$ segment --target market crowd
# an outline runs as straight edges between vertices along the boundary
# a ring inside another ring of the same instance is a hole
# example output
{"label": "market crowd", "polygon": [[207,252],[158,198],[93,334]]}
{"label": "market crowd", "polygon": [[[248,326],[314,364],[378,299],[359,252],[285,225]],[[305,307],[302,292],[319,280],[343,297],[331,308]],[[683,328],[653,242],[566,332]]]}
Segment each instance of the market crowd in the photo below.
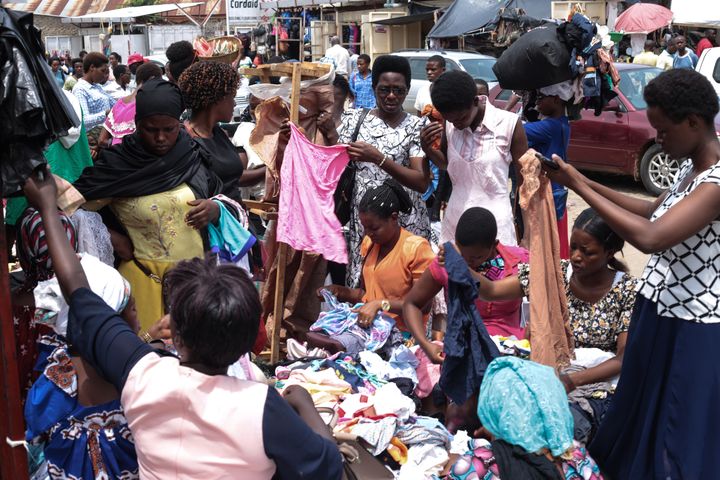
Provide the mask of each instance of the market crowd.
{"label": "market crowd", "polygon": [[[190,42],[171,44],[164,69],[134,53],[124,65],[120,56],[90,52],[77,59],[49,59],[49,69],[82,123],[45,150],[46,163],[25,180],[24,197],[9,198],[5,210],[20,266],[12,298],[20,376],[31,463],[37,478],[203,478],[282,479],[390,478],[400,478],[565,479],[712,478],[719,470],[720,368],[711,353],[720,341],[720,148],[713,121],[719,110],[714,89],[703,76],[682,66],[687,53],[681,36],[667,43],[674,65],[644,89],[648,118],[665,153],[685,160],[673,188],[651,201],[625,196],[586,177],[566,161],[572,125],[566,112],[577,92],[573,79],[518,93],[520,115],[497,107],[488,100],[488,84],[461,71],[447,71],[442,55],[427,59],[427,80],[410,112],[403,107],[411,85],[410,64],[401,56],[353,56],[333,37],[326,58],[332,74],[303,83],[300,122],[290,123],[288,103],[268,88],[288,88],[288,83],[251,85],[250,105],[230,130],[240,77],[236,65],[198,60]],[[276,288],[285,289],[283,362],[271,366],[258,355],[267,347]],[[651,255],[642,277],[632,277],[621,258],[626,242]],[[591,207],[569,220],[565,202],[570,188]],[[276,285],[279,242],[288,244],[285,284]],[[248,207],[248,200],[278,204],[277,220]]]}

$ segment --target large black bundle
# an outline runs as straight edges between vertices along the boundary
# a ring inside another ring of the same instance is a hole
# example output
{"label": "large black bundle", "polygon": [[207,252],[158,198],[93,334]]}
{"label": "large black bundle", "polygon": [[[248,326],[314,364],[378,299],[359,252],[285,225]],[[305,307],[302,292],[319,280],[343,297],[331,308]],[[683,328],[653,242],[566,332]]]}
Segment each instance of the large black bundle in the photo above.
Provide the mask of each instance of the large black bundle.
{"label": "large black bundle", "polygon": [[11,11],[0,7],[0,102],[0,192],[4,198],[19,191],[25,180],[37,166],[46,163],[43,152],[49,143],[66,134],[69,129],[80,124],[69,102],[57,84],[44,57],[44,47],[40,39],[40,33],[33,25],[32,14]]}
{"label": "large black bundle", "polygon": [[517,90],[533,90],[541,88],[571,79],[573,74],[570,68],[570,53],[567,46],[559,39],[556,24],[545,24],[530,31],[522,36],[507,49],[493,66],[493,70],[502,88]]}

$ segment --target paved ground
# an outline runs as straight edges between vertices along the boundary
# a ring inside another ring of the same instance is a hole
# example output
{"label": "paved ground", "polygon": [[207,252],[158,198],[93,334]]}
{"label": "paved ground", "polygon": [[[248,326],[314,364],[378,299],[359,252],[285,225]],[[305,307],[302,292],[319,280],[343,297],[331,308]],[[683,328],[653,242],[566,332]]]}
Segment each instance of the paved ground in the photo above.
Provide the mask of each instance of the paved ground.
{"label": "paved ground", "polygon": [[[591,174],[586,174],[592,179],[621,192],[629,194],[636,197],[650,200],[655,198],[648,194],[640,182],[636,182],[631,178],[611,175]],[[630,245],[626,243],[623,253],[619,258],[624,259],[630,269],[630,273],[638,278],[641,275],[648,259],[648,255],[642,253]],[[570,214],[569,223],[570,229],[575,219],[588,205],[581,198],[571,191],[568,200],[568,207]]]}

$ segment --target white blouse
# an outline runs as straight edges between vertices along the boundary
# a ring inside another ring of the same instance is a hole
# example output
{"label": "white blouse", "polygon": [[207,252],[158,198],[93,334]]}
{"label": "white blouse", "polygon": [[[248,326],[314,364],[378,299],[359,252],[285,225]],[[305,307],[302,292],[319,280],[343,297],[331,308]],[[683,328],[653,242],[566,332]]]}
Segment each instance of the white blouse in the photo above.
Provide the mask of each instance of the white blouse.
{"label": "white blouse", "polygon": [[[659,316],[672,317],[700,323],[720,323],[720,221],[715,219],[694,235],[666,250],[652,255],[638,285],[638,293],[650,300],[657,303]],[[683,192],[679,188],[685,178],[692,173],[693,163],[688,159],[682,166],[675,183],[664,200],[651,217],[651,221],[658,219],[703,183],[712,183],[720,186],[720,162],[699,174]]]}

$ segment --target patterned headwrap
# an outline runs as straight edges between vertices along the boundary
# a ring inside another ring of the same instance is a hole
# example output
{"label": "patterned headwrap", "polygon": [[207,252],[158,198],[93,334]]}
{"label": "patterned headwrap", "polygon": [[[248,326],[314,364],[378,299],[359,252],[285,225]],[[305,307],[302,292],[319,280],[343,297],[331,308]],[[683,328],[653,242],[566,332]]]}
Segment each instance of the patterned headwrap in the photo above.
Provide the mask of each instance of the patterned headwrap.
{"label": "patterned headwrap", "polygon": [[[17,239],[17,252],[21,267],[26,274],[26,284],[33,285],[40,281],[46,280],[54,276],[53,268],[41,215],[36,209],[29,207],[23,213],[18,224]],[[78,245],[76,231],[69,217],[59,209],[58,215],[73,249],[77,251]]]}

